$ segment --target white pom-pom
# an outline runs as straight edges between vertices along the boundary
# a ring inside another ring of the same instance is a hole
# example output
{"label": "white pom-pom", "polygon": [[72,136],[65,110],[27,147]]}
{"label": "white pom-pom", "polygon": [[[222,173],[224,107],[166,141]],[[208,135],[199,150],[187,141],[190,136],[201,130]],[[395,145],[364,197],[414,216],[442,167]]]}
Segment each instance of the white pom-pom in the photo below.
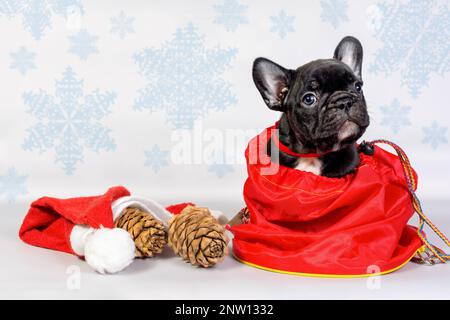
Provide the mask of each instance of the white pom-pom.
{"label": "white pom-pom", "polygon": [[135,244],[128,232],[119,228],[110,229],[106,228],[101,228],[88,235],[86,239],[84,255],[86,262],[98,272],[102,274],[107,273],[115,273],[122,270],[131,264],[135,256]]}

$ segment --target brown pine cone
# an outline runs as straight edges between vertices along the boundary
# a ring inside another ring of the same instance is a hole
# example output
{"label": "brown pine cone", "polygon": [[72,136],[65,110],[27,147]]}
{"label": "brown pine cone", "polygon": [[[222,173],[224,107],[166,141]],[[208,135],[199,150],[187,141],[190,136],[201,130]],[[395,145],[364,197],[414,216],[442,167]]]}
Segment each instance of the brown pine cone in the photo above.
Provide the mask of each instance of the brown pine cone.
{"label": "brown pine cone", "polygon": [[155,254],[161,253],[167,242],[166,240],[167,236],[163,223],[155,218],[149,213],[141,210],[141,209],[133,207],[128,207],[123,211],[121,216],[117,220],[115,224],[116,226],[129,232],[135,243],[136,250],[135,255],[140,258],[151,257]]}
{"label": "brown pine cone", "polygon": [[169,221],[168,242],[176,254],[180,255],[183,259],[189,261],[192,265],[205,267],[209,267],[221,262],[228,253],[228,246],[227,248],[228,239],[225,233],[225,230],[213,216],[207,208],[203,208],[191,206],[187,206],[181,213],[172,217]]}

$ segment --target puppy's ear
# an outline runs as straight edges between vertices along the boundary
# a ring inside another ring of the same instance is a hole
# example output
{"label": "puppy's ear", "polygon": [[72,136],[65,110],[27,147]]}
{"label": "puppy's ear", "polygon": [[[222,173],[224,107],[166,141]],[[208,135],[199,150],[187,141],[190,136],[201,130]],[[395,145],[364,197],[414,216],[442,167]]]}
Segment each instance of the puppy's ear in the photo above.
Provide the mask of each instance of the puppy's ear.
{"label": "puppy's ear", "polygon": [[359,40],[354,37],[350,36],[345,36],[339,43],[336,48],[334,52],[334,59],[340,60],[342,62],[348,65],[359,78],[361,78],[362,65],[363,55],[363,49],[361,44]]}
{"label": "puppy's ear", "polygon": [[253,68],[253,79],[256,86],[262,96],[264,101],[271,110],[284,111],[283,102],[289,89],[289,87],[294,71],[292,70],[288,70],[269,60],[264,58],[258,58],[254,61]]}

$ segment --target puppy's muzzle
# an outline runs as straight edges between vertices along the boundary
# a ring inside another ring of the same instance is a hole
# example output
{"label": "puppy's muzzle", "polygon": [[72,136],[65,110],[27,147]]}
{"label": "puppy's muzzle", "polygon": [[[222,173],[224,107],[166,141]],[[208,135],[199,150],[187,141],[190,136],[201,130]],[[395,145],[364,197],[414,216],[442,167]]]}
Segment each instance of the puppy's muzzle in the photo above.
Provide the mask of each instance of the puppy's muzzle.
{"label": "puppy's muzzle", "polygon": [[330,98],[328,106],[330,107],[328,108],[337,108],[343,110],[349,110],[356,101],[358,100],[358,96],[355,94],[343,91],[339,91],[334,93],[333,94]]}

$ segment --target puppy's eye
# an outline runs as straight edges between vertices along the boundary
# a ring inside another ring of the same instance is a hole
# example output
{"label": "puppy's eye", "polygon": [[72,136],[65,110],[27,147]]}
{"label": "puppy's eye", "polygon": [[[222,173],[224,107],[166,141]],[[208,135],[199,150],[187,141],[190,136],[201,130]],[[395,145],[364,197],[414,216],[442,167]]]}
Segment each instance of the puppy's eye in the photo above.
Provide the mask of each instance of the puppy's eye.
{"label": "puppy's eye", "polygon": [[362,90],[362,83],[358,82],[356,82],[355,85],[355,89],[357,92],[361,92]]}
{"label": "puppy's eye", "polygon": [[317,99],[315,95],[311,93],[308,93],[303,96],[302,101],[305,105],[310,106],[316,103]]}

